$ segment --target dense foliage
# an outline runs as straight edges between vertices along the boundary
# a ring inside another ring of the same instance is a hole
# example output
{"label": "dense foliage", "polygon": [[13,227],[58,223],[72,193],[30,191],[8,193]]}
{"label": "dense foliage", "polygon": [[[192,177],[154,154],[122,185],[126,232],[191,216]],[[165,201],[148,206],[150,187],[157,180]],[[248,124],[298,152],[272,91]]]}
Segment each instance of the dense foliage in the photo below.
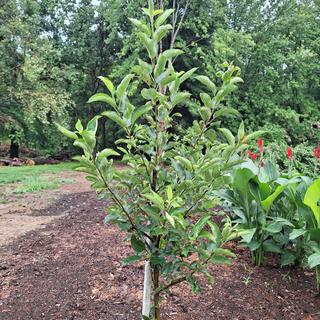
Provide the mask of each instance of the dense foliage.
{"label": "dense foliage", "polygon": [[[1,25],[0,30],[1,77],[0,84],[0,118],[2,139],[11,137],[12,142],[24,143],[46,152],[53,153],[67,146],[65,141],[53,141],[52,124],[56,119],[72,126],[78,117],[86,121],[105,107],[99,103],[88,106],[86,102],[91,95],[103,89],[97,78],[100,74],[108,74],[113,81],[119,81],[133,65],[141,49],[126,16],[137,17],[146,1],[34,0],[8,0],[1,3],[0,8]],[[177,9],[170,21],[174,26],[163,46],[168,49],[174,40],[177,48],[184,49],[185,55],[176,58],[177,70],[185,70],[196,65],[201,73],[214,75],[218,65],[226,61],[232,61],[241,68],[244,82],[239,91],[228,98],[228,104],[239,109],[247,126],[252,129],[265,128],[270,134],[265,138],[277,144],[280,140],[294,147],[301,169],[312,172],[312,151],[320,139],[319,106],[319,57],[320,49],[319,2],[290,0],[272,1],[259,0],[255,1],[241,0],[221,1],[159,0],[158,4]],[[98,147],[103,148],[113,145],[113,136],[121,137],[122,133],[115,125],[106,122],[98,130]],[[200,103],[198,98],[193,98],[181,108],[183,126],[189,126],[196,117],[195,111]],[[201,89],[200,84],[195,81],[182,85],[197,97]],[[132,83],[129,94],[134,94],[136,83]],[[230,126],[237,127],[234,121],[228,119]]]}

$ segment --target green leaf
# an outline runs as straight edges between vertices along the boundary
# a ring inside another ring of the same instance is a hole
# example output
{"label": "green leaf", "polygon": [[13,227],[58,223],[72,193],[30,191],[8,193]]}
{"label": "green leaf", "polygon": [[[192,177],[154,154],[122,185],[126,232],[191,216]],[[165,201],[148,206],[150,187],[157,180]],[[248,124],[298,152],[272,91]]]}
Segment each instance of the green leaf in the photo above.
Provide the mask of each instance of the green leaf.
{"label": "green leaf", "polygon": [[166,191],[167,195],[167,199],[170,201],[172,200],[173,196],[173,191],[171,185],[169,185],[168,187],[167,185]]}
{"label": "green leaf", "polygon": [[181,156],[176,156],[175,159],[183,165],[188,171],[192,171],[193,169],[191,162],[187,159]]}
{"label": "green leaf", "polygon": [[118,107],[114,99],[110,96],[104,93],[97,93],[91,97],[90,98],[88,101],[88,103],[97,102],[102,102],[106,103],[110,105],[114,108]]}
{"label": "green leaf", "polygon": [[88,122],[86,130],[91,133],[96,134],[96,133],[98,126],[98,120],[102,117],[100,116],[96,116],[93,118]]}
{"label": "green leaf", "polygon": [[76,123],[75,127],[77,130],[77,131],[81,133],[83,130],[83,126],[79,118]]}
{"label": "green leaf", "polygon": [[166,211],[165,216],[166,218],[170,224],[174,227],[175,227],[175,222],[173,217],[167,212]]}
{"label": "green leaf", "polygon": [[207,121],[211,116],[211,110],[209,108],[205,107],[201,107],[199,111],[201,116],[202,120]]}
{"label": "green leaf", "polygon": [[187,92],[180,92],[176,93],[173,97],[172,101],[172,105],[173,107],[180,103],[185,102],[187,101],[191,94]]}
{"label": "green leaf", "polygon": [[173,58],[184,53],[182,50],[178,49],[168,49],[163,52],[163,56],[168,59],[168,60]]}
{"label": "green leaf", "polygon": [[317,252],[313,254],[308,257],[308,266],[311,268],[313,268],[320,265],[320,253],[318,252]]}
{"label": "green leaf", "polygon": [[250,229],[240,229],[238,232],[238,234],[242,239],[245,243],[250,243],[252,240],[255,234],[257,229],[256,228],[252,228]]}
{"label": "green leaf", "polygon": [[186,279],[187,283],[189,283],[192,289],[192,292],[195,293],[199,293],[200,291],[200,287],[195,277],[191,275],[188,275]]}
{"label": "green leaf", "polygon": [[148,35],[152,34],[150,29],[146,24],[141,21],[137,19],[131,18],[128,19],[137,27]]}
{"label": "green leaf", "polygon": [[118,116],[116,112],[110,111],[106,111],[101,114],[107,117],[119,125],[120,127],[125,128],[127,126],[125,121],[119,116]]}
{"label": "green leaf", "polygon": [[227,257],[231,257],[235,258],[236,257],[236,253],[235,255],[231,250],[222,248],[217,248],[214,250],[214,254],[219,255],[225,256]]}
{"label": "green leaf", "polygon": [[320,227],[320,208],[318,205],[318,203],[320,199],[320,178],[319,178],[313,182],[308,188],[305,195],[304,200],[304,204],[311,208],[317,222],[319,229]]}
{"label": "green leaf", "polygon": [[[162,73],[163,73],[165,65],[167,61],[167,59],[163,54],[162,52],[159,56],[157,63],[154,70],[154,74],[157,79]],[[170,73],[170,70],[167,71]]]}
{"label": "green leaf", "polygon": [[200,93],[200,98],[204,104],[207,108],[211,108],[212,106],[212,100],[210,96],[206,93],[202,93],[204,92]]}
{"label": "green leaf", "polygon": [[235,109],[230,107],[227,107],[223,108],[214,112],[213,117],[213,119],[220,118],[218,117],[225,116],[240,116],[240,113]]}
{"label": "green leaf", "polygon": [[229,145],[234,146],[235,144],[235,138],[230,130],[226,128],[219,128],[218,130],[222,133],[228,142]]}
{"label": "green leaf", "polygon": [[102,81],[103,81],[103,82],[108,89],[111,94],[113,94],[114,90],[114,88],[113,84],[108,78],[101,76],[97,77]]}
{"label": "green leaf", "polygon": [[151,89],[144,88],[143,90],[142,88],[141,94],[144,99],[149,100],[153,100],[157,99],[158,95],[158,92],[153,88],[149,88]]}
{"label": "green leaf", "polygon": [[164,201],[161,196],[156,193],[157,192],[152,191],[152,193],[144,194],[143,196],[149,200],[156,206],[161,210],[165,209],[164,208]]}
{"label": "green leaf", "polygon": [[117,88],[116,93],[116,95],[120,102],[122,100],[124,96],[128,86],[130,82],[134,76],[132,74],[128,74],[130,75],[125,76],[123,80],[121,82]]}
{"label": "green leaf", "polygon": [[98,153],[97,159],[100,161],[105,158],[107,158],[111,156],[119,156],[120,154],[112,149],[107,148]]}
{"label": "green leaf", "polygon": [[243,139],[245,135],[244,127],[244,123],[243,120],[240,124],[238,131],[237,136],[239,142]]}
{"label": "green leaf", "polygon": [[195,78],[207,87],[207,88],[211,90],[214,95],[216,94],[216,86],[207,76],[199,75],[200,76],[196,76]]}
{"label": "green leaf", "polygon": [[263,247],[264,251],[269,252],[277,253],[281,253],[281,249],[280,248],[276,243],[271,240],[268,240],[263,243]]}
{"label": "green leaf", "polygon": [[180,78],[180,83],[182,83],[191,77],[198,68],[193,68],[183,74]]}
{"label": "green leaf", "polygon": [[133,125],[142,115],[143,115],[152,109],[152,105],[151,104],[147,104],[143,106],[142,106],[137,109],[135,109],[132,115],[131,121]]}
{"label": "green leaf", "polygon": [[210,263],[211,261],[212,263],[221,265],[222,264],[231,265],[232,263],[231,259],[224,256],[216,255],[218,256],[214,256],[210,259]]}
{"label": "green leaf", "polygon": [[289,239],[292,240],[293,240],[303,235],[307,232],[305,229],[293,229],[291,233],[289,235]]}
{"label": "green leaf", "polygon": [[149,38],[145,33],[138,33],[138,36],[144,46],[147,50],[150,58],[151,59],[155,58],[157,54],[157,46],[153,39]]}
{"label": "green leaf", "polygon": [[157,83],[160,79],[160,85],[164,86],[174,81],[175,79],[176,81],[177,76],[175,74],[171,74],[170,76],[170,73],[167,77],[167,75],[161,79],[161,75],[156,79]]}
{"label": "green leaf", "polygon": [[191,231],[191,239],[195,240],[196,239],[197,239],[200,233],[204,227],[211,218],[211,215],[206,215],[198,220],[197,222],[193,227]]}
{"label": "green leaf", "polygon": [[157,28],[153,36],[153,37],[156,42],[160,42],[161,41],[163,37],[165,37],[168,32],[168,31],[172,29],[172,26],[169,24],[161,26],[158,28]]}
{"label": "green leaf", "polygon": [[169,10],[165,10],[157,19],[155,23],[155,27],[158,28],[164,23],[167,19],[174,11],[174,9],[167,9]]}
{"label": "green leaf", "polygon": [[150,258],[150,263],[152,267],[157,266],[155,265],[159,265],[161,266],[165,263],[165,259],[161,257],[152,255]]}
{"label": "green leaf", "polygon": [[69,138],[76,140],[78,139],[78,137],[76,133],[68,130],[68,129],[65,128],[58,124],[56,124],[58,128],[59,131],[63,134]]}
{"label": "green leaf", "polygon": [[131,245],[134,250],[139,253],[143,252],[145,250],[145,246],[144,242],[139,239],[137,239],[137,237],[133,234],[131,237]]}
{"label": "green leaf", "polygon": [[243,138],[241,142],[244,143],[246,143],[252,140],[260,137],[264,135],[266,132],[261,130],[257,130],[259,131],[256,131],[247,135]]}
{"label": "green leaf", "polygon": [[230,80],[230,84],[243,83],[244,82],[242,78],[238,77],[234,77]]}
{"label": "green leaf", "polygon": [[262,208],[266,211],[269,211],[271,206],[276,199],[283,191],[286,187],[286,185],[281,185],[283,186],[278,186],[274,192],[264,200],[261,203]]}
{"label": "green leaf", "polygon": [[281,256],[281,267],[282,267],[293,264],[294,263],[296,259],[296,255],[292,252],[288,250],[284,252]]}
{"label": "green leaf", "polygon": [[137,255],[133,255],[133,256],[126,257],[126,258],[122,260],[124,261],[122,261],[124,265],[129,265],[134,263],[135,262],[140,260],[141,258],[141,256]]}

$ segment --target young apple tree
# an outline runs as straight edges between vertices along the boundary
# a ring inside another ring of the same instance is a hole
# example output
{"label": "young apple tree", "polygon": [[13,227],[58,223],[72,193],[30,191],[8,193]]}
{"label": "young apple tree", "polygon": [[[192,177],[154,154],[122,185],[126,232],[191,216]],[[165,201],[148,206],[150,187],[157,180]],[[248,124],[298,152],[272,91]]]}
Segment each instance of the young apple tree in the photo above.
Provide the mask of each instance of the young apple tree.
{"label": "young apple tree", "polygon": [[[111,201],[105,221],[117,224],[121,229],[129,234],[134,254],[124,259],[124,263],[131,264],[140,260],[145,261],[145,293],[142,319],[160,319],[160,302],[162,293],[186,280],[195,292],[200,291],[196,276],[201,273],[211,281],[213,277],[208,270],[209,263],[229,263],[234,254],[223,246],[237,235],[227,219],[220,227],[213,220],[213,208],[217,202],[214,191],[222,187],[225,176],[239,161],[235,155],[243,148],[241,136],[236,142],[229,129],[219,127],[219,119],[224,116],[237,114],[236,110],[224,105],[225,96],[237,89],[236,83],[242,82],[239,68],[224,63],[223,70],[217,73],[218,82],[204,75],[195,76],[196,68],[186,71],[175,71],[173,61],[184,52],[177,49],[159,50],[160,43],[173,27],[166,22],[174,10],[156,10],[152,0],[147,8],[142,8],[145,16],[142,20],[130,19],[138,31],[137,35],[146,51],[147,61],[140,60],[116,87],[107,77],[99,77],[106,87],[108,93],[98,93],[91,97],[89,102],[105,102],[107,106],[106,111],[94,117],[84,128],[79,120],[76,125],[76,131],[72,132],[60,126],[60,131],[74,140],[74,145],[83,149],[83,155],[74,158],[78,161],[76,170],[85,172],[100,196]],[[183,132],[177,130],[176,125],[180,115],[175,108],[186,104],[190,98],[190,93],[181,90],[181,85],[191,77],[201,82],[205,91],[200,94],[199,121],[195,120],[192,127]],[[99,118],[103,116],[116,123],[124,132],[124,138],[115,142],[118,150],[106,149],[96,152],[96,135]],[[128,90],[133,79],[140,82],[141,87],[140,106],[133,105],[128,98]],[[114,166],[111,157],[121,155],[123,162],[129,167],[125,170],[120,170]],[[219,135],[226,138],[227,143],[223,143],[218,139]],[[150,291],[152,301],[150,310]]]}

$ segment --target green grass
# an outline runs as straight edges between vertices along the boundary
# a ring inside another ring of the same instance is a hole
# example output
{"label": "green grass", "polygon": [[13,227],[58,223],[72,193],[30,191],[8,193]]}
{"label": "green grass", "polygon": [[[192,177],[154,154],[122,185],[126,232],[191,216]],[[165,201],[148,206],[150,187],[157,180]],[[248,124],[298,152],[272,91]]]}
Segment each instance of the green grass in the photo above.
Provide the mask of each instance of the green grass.
{"label": "green grass", "polygon": [[69,171],[73,168],[75,164],[71,162],[67,162],[54,165],[42,165],[32,166],[10,167],[0,167],[0,185],[16,183],[29,184],[31,185],[35,183],[31,180],[39,177],[40,174],[54,174],[58,173],[62,171]]}
{"label": "green grass", "polygon": [[48,181],[48,178],[42,177],[31,177],[25,180],[24,180],[22,185],[14,190],[13,189],[13,193],[17,194],[21,194],[31,192],[35,192],[43,190],[54,189],[58,189],[61,185],[61,181],[58,180]]}

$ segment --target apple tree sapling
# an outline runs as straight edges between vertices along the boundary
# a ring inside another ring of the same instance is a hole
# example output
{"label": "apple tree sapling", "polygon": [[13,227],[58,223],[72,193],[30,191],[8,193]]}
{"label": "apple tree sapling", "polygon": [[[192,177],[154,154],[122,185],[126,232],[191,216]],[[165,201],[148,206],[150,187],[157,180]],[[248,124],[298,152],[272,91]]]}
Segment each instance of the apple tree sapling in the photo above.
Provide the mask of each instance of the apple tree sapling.
{"label": "apple tree sapling", "polygon": [[[128,233],[134,254],[124,259],[124,264],[131,264],[139,260],[146,261],[147,265],[145,269],[152,281],[152,309],[148,311],[148,302],[144,304],[144,319],[160,319],[160,300],[163,292],[184,281],[190,284],[194,292],[200,291],[196,276],[201,273],[210,281],[214,280],[207,267],[211,263],[229,263],[234,254],[223,246],[236,237],[236,232],[227,219],[220,227],[212,219],[214,212],[211,208],[217,203],[214,191],[222,187],[225,175],[239,162],[235,156],[243,146],[240,139],[236,143],[230,139],[229,129],[219,128],[220,118],[229,115],[237,115],[237,111],[224,105],[225,97],[237,89],[236,83],[242,82],[239,68],[225,63],[216,75],[217,82],[204,75],[195,75],[196,68],[186,71],[176,71],[172,62],[184,52],[178,49],[159,50],[160,43],[173,27],[166,22],[174,10],[159,10],[154,8],[153,2],[149,0],[149,6],[143,10],[145,16],[142,20],[130,19],[138,31],[137,36],[145,50],[147,59],[140,60],[116,87],[107,77],[99,77],[106,87],[107,93],[98,93],[91,97],[89,103],[106,102],[106,111],[90,120],[85,128],[79,120],[76,124],[76,131],[73,132],[59,126],[60,131],[74,140],[74,145],[83,149],[83,155],[75,157],[78,163],[76,170],[87,173],[87,178],[100,197],[111,200],[105,222],[117,224],[121,230]],[[193,126],[182,132],[176,129],[180,114],[176,112],[177,106],[184,106],[189,102],[190,93],[181,89],[184,82],[191,79],[201,82],[204,92],[200,93],[199,106],[199,118],[193,122]],[[100,117],[106,117],[117,124],[123,131],[123,138],[115,141],[118,150],[106,149],[96,152],[96,134]],[[132,80],[139,81],[141,92],[135,99],[139,105],[135,105],[129,100],[128,93]],[[128,166],[126,170],[119,170],[112,162],[112,156],[118,156]],[[219,137],[226,138],[226,143],[220,142]],[[149,287],[145,287],[146,294]]]}

